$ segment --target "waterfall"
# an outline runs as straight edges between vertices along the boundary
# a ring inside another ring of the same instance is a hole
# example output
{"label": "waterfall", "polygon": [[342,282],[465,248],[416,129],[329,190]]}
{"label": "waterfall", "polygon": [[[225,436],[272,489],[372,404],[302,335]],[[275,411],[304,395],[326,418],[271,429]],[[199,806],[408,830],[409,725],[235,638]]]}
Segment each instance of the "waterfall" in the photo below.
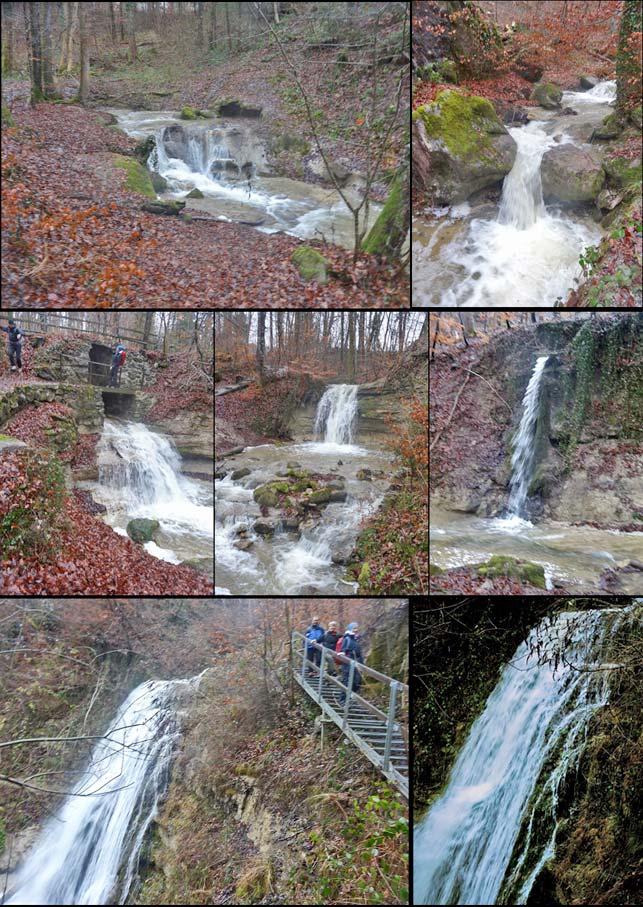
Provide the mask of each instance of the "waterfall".
{"label": "waterfall", "polygon": [[528,229],[546,214],[543,198],[541,178],[541,161],[546,150],[555,144],[552,137],[547,135],[539,122],[533,122],[524,127],[510,129],[509,133],[517,144],[517,155],[512,169],[504,181],[498,219],[499,223],[510,225],[520,230]]}
{"label": "waterfall", "polygon": [[[537,874],[555,850],[557,803],[566,777],[578,764],[591,718],[608,701],[608,671],[575,669],[597,667],[609,653],[609,642],[627,614],[621,609],[561,613],[552,620],[546,617],[519,647],[505,668],[480,717],[475,721],[451,772],[447,787],[415,830],[414,902],[420,904],[489,905],[499,903],[525,904]],[[538,644],[541,659],[530,654]],[[563,645],[566,659],[559,657]]]}
{"label": "waterfall", "polygon": [[125,903],[137,872],[139,852],[147,831],[157,815],[159,801],[167,787],[172,756],[180,732],[176,713],[177,695],[182,690],[194,690],[198,684],[199,677],[189,680],[167,681],[148,681],[140,685],[127,697],[105,735],[95,747],[81,780],[56,815],[45,825],[39,840],[18,871],[15,885],[6,903],[14,905],[94,904]]}
{"label": "waterfall", "polygon": [[537,361],[522,402],[523,412],[519,428],[514,443],[512,458],[512,475],[510,481],[510,493],[508,505],[510,512],[520,516],[525,504],[532,471],[534,455],[534,437],[538,411],[541,382],[543,371],[549,356],[540,356]]}
{"label": "waterfall", "polygon": [[[163,529],[172,533],[196,535],[209,539],[213,539],[213,514],[208,491],[191,479],[181,474],[181,457],[170,440],[140,423],[106,419],[102,435],[97,448],[99,471],[98,497],[110,508],[126,509],[129,518],[145,517],[159,520]],[[150,542],[145,544],[149,552],[163,558],[163,551]],[[165,559],[172,560],[171,555],[166,552]]]}
{"label": "waterfall", "polygon": [[357,385],[338,384],[328,386],[318,404],[314,428],[315,435],[323,438],[323,442],[344,445],[352,444],[354,425],[357,414]]}
{"label": "waterfall", "polygon": [[563,93],[562,100],[563,106],[573,105],[587,103],[599,104],[606,103],[610,103],[616,101],[616,83],[613,79],[599,83],[589,91],[567,91]]}

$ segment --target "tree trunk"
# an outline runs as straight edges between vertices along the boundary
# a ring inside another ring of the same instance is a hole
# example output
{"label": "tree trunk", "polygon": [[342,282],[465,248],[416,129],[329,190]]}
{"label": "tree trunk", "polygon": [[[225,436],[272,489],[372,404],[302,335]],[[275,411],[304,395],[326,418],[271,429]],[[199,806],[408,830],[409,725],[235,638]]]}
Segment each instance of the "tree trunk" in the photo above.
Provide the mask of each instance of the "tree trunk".
{"label": "tree trunk", "polygon": [[109,2],[110,23],[112,43],[115,45],[117,42],[116,21],[115,17],[114,2]]}
{"label": "tree trunk", "polygon": [[229,3],[225,1],[224,5],[225,9],[225,15],[227,38],[229,55],[232,53],[232,43],[230,27],[229,10]]}
{"label": "tree trunk", "polygon": [[126,3],[127,9],[127,16],[128,20],[127,25],[129,48],[130,63],[137,61],[136,35],[135,30],[135,18],[136,4],[131,2]]}
{"label": "tree trunk", "polygon": [[42,66],[43,94],[47,97],[52,97],[55,92],[55,88],[53,68],[52,24],[52,18],[53,4],[46,1],[43,5],[42,51]]}
{"label": "tree trunk", "polygon": [[79,33],[80,47],[80,75],[79,100],[83,106],[87,103],[89,92],[89,74],[90,66],[88,34],[87,13],[86,4],[82,2],[77,4],[78,12]]}
{"label": "tree trunk", "polygon": [[203,3],[198,1],[195,5],[195,10],[197,22],[197,43],[199,47],[203,47],[204,45],[203,11]]}
{"label": "tree trunk", "polygon": [[257,368],[259,373],[260,381],[263,385],[265,378],[264,362],[265,358],[265,323],[266,315],[265,311],[258,311],[257,338],[256,358]]}
{"label": "tree trunk", "polygon": [[274,22],[278,25],[280,21],[279,12],[279,3],[277,2],[273,2],[273,10]]}
{"label": "tree trunk", "polygon": [[66,44],[66,70],[69,74],[73,67],[73,39],[76,26],[79,20],[78,11],[79,2],[70,2],[68,6],[69,23],[65,38]]}
{"label": "tree trunk", "polygon": [[616,112],[621,121],[625,121],[635,107],[641,104],[640,94],[641,70],[638,56],[640,44],[640,40],[633,36],[642,30],[642,17],[640,0],[625,0],[623,7],[616,60],[616,75],[617,89]]}
{"label": "tree trunk", "polygon": [[[124,7],[124,3],[120,1],[119,6],[119,16],[120,34],[120,38],[122,42],[125,40],[125,31],[124,26],[125,18]],[[174,4],[170,4],[171,8]]]}
{"label": "tree trunk", "polygon": [[210,3],[208,5],[210,9],[209,27],[208,46],[210,51],[214,50],[216,46],[216,17],[217,3]]}
{"label": "tree trunk", "polygon": [[29,55],[31,84],[31,106],[34,107],[38,101],[42,100],[41,38],[40,29],[40,14],[39,3],[29,2],[24,4],[26,34],[26,38]]}
{"label": "tree trunk", "polygon": [[154,320],[154,312],[145,312],[145,318],[143,332],[143,342],[144,346],[148,347]]}
{"label": "tree trunk", "polygon": [[8,75],[13,71],[14,59],[14,31],[13,10],[14,4],[10,2],[2,3],[2,30],[4,38],[2,52],[2,71],[3,75]]}

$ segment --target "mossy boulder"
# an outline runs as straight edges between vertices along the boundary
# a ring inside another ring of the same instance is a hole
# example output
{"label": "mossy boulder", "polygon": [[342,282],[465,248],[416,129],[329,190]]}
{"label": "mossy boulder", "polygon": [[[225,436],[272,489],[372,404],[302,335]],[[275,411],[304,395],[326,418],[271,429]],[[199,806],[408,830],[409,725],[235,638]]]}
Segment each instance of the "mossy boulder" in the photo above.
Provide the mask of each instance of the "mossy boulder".
{"label": "mossy boulder", "polygon": [[149,213],[167,215],[177,215],[184,209],[186,204],[185,201],[179,200],[154,200],[156,201],[146,203],[141,206],[143,210]]}
{"label": "mossy boulder", "polygon": [[140,162],[133,158],[120,155],[114,155],[114,162],[115,166],[125,171],[126,175],[125,187],[131,191],[151,199],[156,199],[156,193],[151,181],[150,172]]}
{"label": "mossy boulder", "polygon": [[603,167],[607,175],[609,184],[621,188],[633,184],[640,183],[642,179],[642,166],[640,157],[633,161],[620,157],[613,158],[604,160]]}
{"label": "mossy boulder", "polygon": [[542,188],[545,198],[567,203],[575,203],[591,201],[596,199],[606,180],[601,157],[595,149],[582,148],[572,144],[565,144],[549,149],[543,156],[541,167]]}
{"label": "mossy boulder", "polygon": [[328,272],[329,262],[322,254],[309,246],[303,245],[292,252],[291,259],[293,263],[297,268],[301,277],[306,281],[314,281],[320,284],[326,284],[328,280]]}
{"label": "mossy boulder", "polygon": [[640,104],[632,110],[629,115],[629,119],[631,123],[639,129],[639,130],[643,128],[643,108],[641,104]]}
{"label": "mossy boulder", "polygon": [[260,486],[254,489],[253,498],[261,507],[278,507],[280,500],[280,495],[288,495],[292,489],[289,481],[273,481]]}
{"label": "mossy boulder", "polygon": [[563,92],[559,85],[549,82],[540,82],[535,85],[529,99],[537,101],[543,107],[547,109],[556,109],[561,107],[561,101]]}
{"label": "mossy boulder", "polygon": [[180,114],[180,118],[184,120],[195,120],[198,118],[199,114],[198,110],[190,106],[184,106],[181,110]]}
{"label": "mossy boulder", "polygon": [[435,203],[449,204],[463,201],[476,191],[502,180],[512,168],[516,154],[516,144],[503,125],[490,101],[476,96],[466,96],[454,90],[444,90],[437,95],[435,101],[417,108],[413,113],[413,176]]}
{"label": "mossy boulder", "polygon": [[160,174],[155,171],[150,171],[150,177],[154,190],[158,193],[165,191],[168,187],[168,183],[166,179]]}
{"label": "mossy boulder", "polygon": [[200,199],[204,198],[204,194],[196,187],[187,194],[186,198],[191,199]]}
{"label": "mossy boulder", "polygon": [[270,144],[270,149],[273,154],[279,154],[283,152],[291,152],[303,157],[310,154],[311,148],[309,142],[300,136],[287,133],[274,136]]}
{"label": "mossy boulder", "polygon": [[158,520],[141,518],[131,520],[128,523],[126,529],[128,536],[134,541],[138,543],[145,543],[153,540],[153,535],[161,528]]}
{"label": "mossy boulder", "polygon": [[332,494],[331,490],[327,488],[323,488],[316,491],[314,491],[308,496],[307,500],[311,503],[318,505],[324,505],[330,502]]}
{"label": "mossy boulder", "polygon": [[150,155],[156,146],[156,141],[154,136],[150,136],[138,142],[134,150],[134,156],[141,164],[145,165]]}
{"label": "mossy boulder", "polygon": [[616,113],[612,113],[604,118],[603,122],[599,127],[595,128],[592,134],[592,141],[597,139],[605,141],[613,139],[619,136],[623,129],[623,125]]}
{"label": "mossy boulder", "polygon": [[524,562],[512,557],[499,555],[494,555],[485,563],[474,566],[479,576],[492,578],[499,577],[505,577],[529,583],[537,588],[546,589],[543,566],[528,562]]}

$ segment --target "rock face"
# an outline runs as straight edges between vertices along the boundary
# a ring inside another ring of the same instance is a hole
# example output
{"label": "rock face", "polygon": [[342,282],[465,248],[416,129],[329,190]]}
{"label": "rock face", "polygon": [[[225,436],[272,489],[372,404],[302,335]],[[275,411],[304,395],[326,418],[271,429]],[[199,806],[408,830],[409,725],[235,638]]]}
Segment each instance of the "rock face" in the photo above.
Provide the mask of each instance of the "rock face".
{"label": "rock face", "polygon": [[214,456],[213,439],[213,425],[214,417],[212,412],[194,412],[186,411],[173,416],[151,423],[150,427],[170,436],[182,456],[189,458],[202,458],[212,461]]}
{"label": "rock face", "polygon": [[596,77],[584,75],[580,77],[580,90],[589,90],[593,88],[598,85],[600,80]]}
{"label": "rock face", "polygon": [[82,433],[98,432],[102,429],[104,414],[102,398],[100,389],[91,385],[69,385],[65,384],[39,385],[20,385],[7,392],[0,393],[0,427],[13,415],[27,405],[55,402],[61,402],[72,408],[77,423]]}
{"label": "rock face", "polygon": [[592,140],[599,140],[606,141],[617,137],[622,132],[622,126],[615,112],[611,113],[604,119],[602,124],[593,131]]}
{"label": "rock face", "polygon": [[553,83],[545,82],[540,82],[535,85],[530,98],[531,100],[535,100],[543,107],[547,109],[556,109],[561,107],[562,89]]}
{"label": "rock face", "polygon": [[439,93],[434,102],[416,109],[413,114],[413,173],[435,204],[449,204],[463,201],[478,190],[501,181],[512,168],[516,154],[516,144],[500,121],[492,105],[486,98],[466,97],[455,91],[447,90]]}
{"label": "rock face", "polygon": [[594,150],[582,148],[571,144],[564,144],[549,150],[544,154],[541,167],[542,186],[545,198],[571,203],[593,201],[598,195],[605,181],[605,174],[599,154]]}
{"label": "rock face", "polygon": [[[104,386],[108,383],[113,347],[99,343],[65,338],[36,349],[33,362],[35,375],[43,380],[69,382],[88,381],[92,384]],[[140,388],[154,383],[156,377],[155,369],[144,354],[128,348],[125,340],[127,351],[126,361],[120,372],[120,383],[123,388]]]}

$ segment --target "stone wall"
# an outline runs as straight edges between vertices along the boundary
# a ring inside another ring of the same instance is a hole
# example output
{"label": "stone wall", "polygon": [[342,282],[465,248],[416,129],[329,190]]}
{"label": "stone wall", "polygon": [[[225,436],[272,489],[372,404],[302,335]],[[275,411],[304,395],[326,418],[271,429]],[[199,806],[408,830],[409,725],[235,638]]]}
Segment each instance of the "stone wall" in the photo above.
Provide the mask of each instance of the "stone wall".
{"label": "stone wall", "polygon": [[[90,363],[90,352],[95,341],[63,338],[40,347],[34,353],[34,371],[38,378],[51,381],[63,381],[75,383],[79,381],[89,381]],[[120,386],[127,388],[141,388],[154,383],[156,376],[154,365],[150,363],[144,353],[127,349],[126,361],[120,373]],[[106,371],[105,384],[107,384],[108,372]]]}
{"label": "stone wall", "polygon": [[81,433],[101,432],[104,415],[101,388],[90,385],[72,385],[60,383],[48,385],[21,385],[0,394],[0,427],[12,416],[27,405],[57,402],[70,406],[73,410]]}

